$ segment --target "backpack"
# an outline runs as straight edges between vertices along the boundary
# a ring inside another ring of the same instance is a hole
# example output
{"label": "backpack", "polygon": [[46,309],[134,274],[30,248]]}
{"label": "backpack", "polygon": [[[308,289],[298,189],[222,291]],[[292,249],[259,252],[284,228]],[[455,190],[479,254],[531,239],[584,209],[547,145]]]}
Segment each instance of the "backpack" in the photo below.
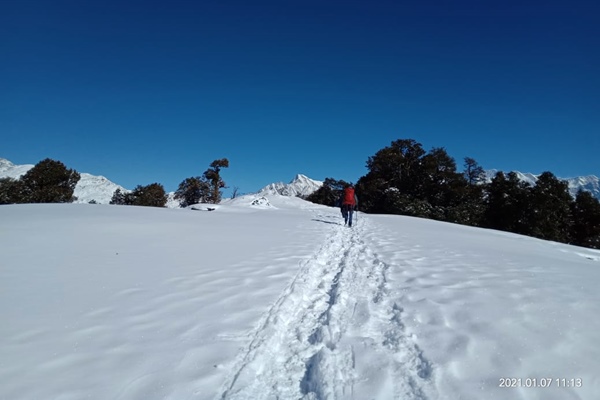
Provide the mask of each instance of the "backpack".
{"label": "backpack", "polygon": [[355,204],[355,193],[354,188],[350,187],[344,189],[344,192],[342,204],[356,205]]}

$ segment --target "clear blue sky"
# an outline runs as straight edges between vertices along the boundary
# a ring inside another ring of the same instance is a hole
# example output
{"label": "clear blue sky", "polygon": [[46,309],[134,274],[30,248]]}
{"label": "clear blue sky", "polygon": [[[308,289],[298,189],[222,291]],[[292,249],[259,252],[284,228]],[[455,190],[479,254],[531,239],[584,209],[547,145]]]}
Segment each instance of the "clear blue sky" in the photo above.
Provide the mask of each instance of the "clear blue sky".
{"label": "clear blue sky", "polygon": [[367,158],[396,139],[413,138],[427,149],[444,146],[462,170],[463,157],[473,157],[485,168],[537,173],[548,170],[560,177],[600,174],[600,6],[591,1],[316,1],[308,0],[250,1],[210,0],[188,1],[88,1],[0,0],[0,156],[18,164],[33,164],[49,156],[79,171],[102,175],[128,188],[158,182],[171,192],[186,177],[200,175],[214,159],[228,157],[231,167],[222,172],[227,184],[248,193],[274,181],[290,181],[298,172],[319,180],[329,177],[354,181],[366,173]]}

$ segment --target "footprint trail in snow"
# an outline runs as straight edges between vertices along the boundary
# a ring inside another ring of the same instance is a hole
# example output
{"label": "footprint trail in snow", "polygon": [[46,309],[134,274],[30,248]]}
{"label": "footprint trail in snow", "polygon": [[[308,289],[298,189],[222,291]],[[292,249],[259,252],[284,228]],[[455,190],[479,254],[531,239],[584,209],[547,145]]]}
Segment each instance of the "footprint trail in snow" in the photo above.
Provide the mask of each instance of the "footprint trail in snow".
{"label": "footprint trail in snow", "polygon": [[[369,221],[363,214],[354,228],[332,225],[332,232],[320,249],[308,260],[302,263],[298,273],[269,310],[263,316],[258,325],[249,335],[249,343],[239,354],[220,391],[218,399],[365,399],[412,399],[423,400],[432,398],[432,368],[414,341],[406,334],[402,320],[402,308],[389,293],[386,274],[390,266],[381,261],[361,238],[361,233],[369,228]],[[328,216],[319,215],[315,220],[328,219]]]}

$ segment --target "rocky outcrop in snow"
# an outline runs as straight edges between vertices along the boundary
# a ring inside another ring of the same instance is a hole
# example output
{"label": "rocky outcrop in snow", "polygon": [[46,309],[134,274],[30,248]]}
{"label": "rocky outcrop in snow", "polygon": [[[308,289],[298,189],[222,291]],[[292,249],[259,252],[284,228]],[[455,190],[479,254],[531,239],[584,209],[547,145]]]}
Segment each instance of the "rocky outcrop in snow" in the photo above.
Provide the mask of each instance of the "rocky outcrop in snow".
{"label": "rocky outcrop in snow", "polygon": [[251,203],[252,206],[269,207],[273,207],[272,206],[267,198],[263,196],[264,197],[261,197],[254,199]]}

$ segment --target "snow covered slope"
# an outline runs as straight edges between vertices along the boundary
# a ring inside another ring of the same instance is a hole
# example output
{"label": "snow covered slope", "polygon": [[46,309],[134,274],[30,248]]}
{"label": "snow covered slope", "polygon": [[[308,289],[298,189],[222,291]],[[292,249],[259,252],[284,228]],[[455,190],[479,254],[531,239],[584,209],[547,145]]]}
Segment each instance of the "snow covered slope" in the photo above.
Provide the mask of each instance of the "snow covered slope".
{"label": "snow covered slope", "polygon": [[354,228],[343,227],[338,209],[311,204],[296,197],[250,195],[225,201],[212,211],[76,204],[1,205],[0,266],[0,399],[45,399],[290,399],[531,400],[596,399],[600,389],[600,348],[597,344],[600,327],[600,252],[513,234],[409,217],[359,214]]}
{"label": "snow covered slope", "polygon": [[[88,203],[93,200],[100,204],[108,204],[117,188],[126,193],[131,191],[101,176],[97,176],[80,172],[81,178],[75,189],[74,194],[79,199],[74,203]],[[261,195],[277,194],[287,196],[305,196],[312,193],[322,186],[323,182],[311,179],[299,173],[289,184],[279,183],[274,183],[267,186],[258,192]],[[8,160],[0,158],[0,178],[5,177],[9,177],[17,179],[35,165],[15,165]],[[174,199],[174,192],[168,192],[167,208],[179,208],[179,202]]]}
{"label": "snow covered slope", "polygon": [[119,185],[116,184],[102,176],[96,176],[85,173],[80,173],[81,177],[74,190],[74,194],[77,198],[76,203],[88,203],[93,200],[100,204],[108,204],[110,201],[116,189],[120,189],[124,193],[128,192],[128,190]]}
{"label": "snow covered slope", "polygon": [[35,165],[30,164],[20,165],[16,165],[6,159],[0,158],[0,178],[8,177],[9,178],[17,179],[24,174]]}
{"label": "snow covered slope", "polygon": [[298,174],[291,182],[287,184],[280,182],[270,184],[260,190],[258,193],[262,195],[277,194],[287,196],[305,196],[309,195],[318,189],[323,185],[323,182],[311,179],[304,175]]}
{"label": "snow covered slope", "polygon": [[569,189],[572,196],[575,196],[579,189],[591,192],[594,196],[600,200],[600,179],[594,175],[586,176],[566,179],[569,185]]}

